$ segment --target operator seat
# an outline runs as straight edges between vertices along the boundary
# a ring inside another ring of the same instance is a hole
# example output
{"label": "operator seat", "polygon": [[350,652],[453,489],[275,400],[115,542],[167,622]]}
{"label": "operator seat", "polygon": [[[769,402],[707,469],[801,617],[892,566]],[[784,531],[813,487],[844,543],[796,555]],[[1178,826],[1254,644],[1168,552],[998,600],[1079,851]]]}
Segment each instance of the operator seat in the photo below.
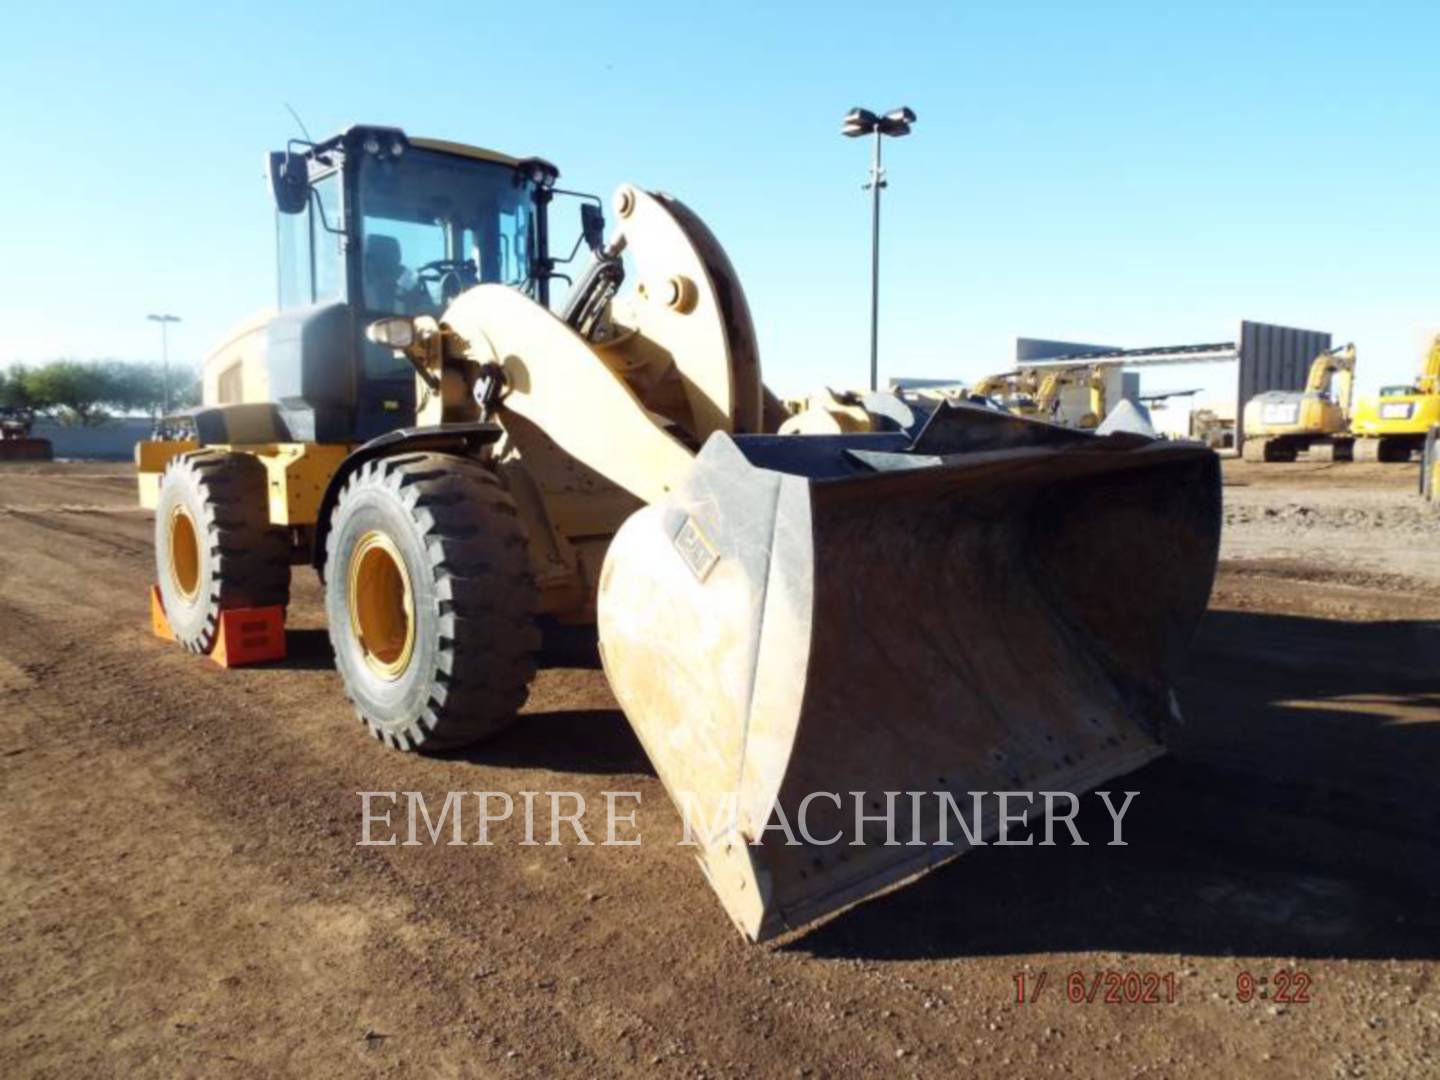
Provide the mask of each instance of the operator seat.
{"label": "operator seat", "polygon": [[365,239],[364,266],[365,289],[367,305],[372,309],[388,312],[398,312],[399,281],[403,268],[400,244],[395,237],[383,234],[368,234]]}

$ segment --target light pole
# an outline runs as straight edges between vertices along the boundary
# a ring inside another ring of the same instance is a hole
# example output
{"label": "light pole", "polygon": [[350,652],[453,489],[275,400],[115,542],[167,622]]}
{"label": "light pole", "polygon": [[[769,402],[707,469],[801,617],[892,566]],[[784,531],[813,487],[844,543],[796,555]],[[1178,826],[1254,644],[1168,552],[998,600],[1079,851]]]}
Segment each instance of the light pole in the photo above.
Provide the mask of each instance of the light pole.
{"label": "light pole", "polygon": [[881,141],[884,136],[900,137],[909,134],[917,116],[909,107],[895,108],[882,115],[856,106],[846,114],[842,122],[842,134],[852,138],[873,135],[873,153],[869,181],[863,188],[872,192],[871,326],[870,341],[870,390],[878,390],[878,307],[880,192],[887,185],[881,163]]}
{"label": "light pole", "polygon": [[169,394],[168,349],[168,324],[181,322],[180,317],[170,314],[149,314],[146,319],[160,324],[162,344],[162,416],[168,414],[170,401]]}

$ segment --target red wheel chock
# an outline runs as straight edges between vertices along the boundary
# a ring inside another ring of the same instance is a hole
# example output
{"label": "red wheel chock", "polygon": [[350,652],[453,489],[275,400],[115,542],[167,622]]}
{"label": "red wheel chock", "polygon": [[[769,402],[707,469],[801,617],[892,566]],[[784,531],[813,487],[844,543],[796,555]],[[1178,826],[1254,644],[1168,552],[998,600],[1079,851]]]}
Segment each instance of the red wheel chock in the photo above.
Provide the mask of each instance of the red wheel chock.
{"label": "red wheel chock", "polygon": [[[209,654],[210,658],[221,667],[229,668],[282,660],[286,658],[285,621],[285,608],[281,606],[231,609],[221,612],[215,641]],[[152,585],[150,592],[151,631],[160,639],[174,641],[174,636],[164,609],[158,586]]]}

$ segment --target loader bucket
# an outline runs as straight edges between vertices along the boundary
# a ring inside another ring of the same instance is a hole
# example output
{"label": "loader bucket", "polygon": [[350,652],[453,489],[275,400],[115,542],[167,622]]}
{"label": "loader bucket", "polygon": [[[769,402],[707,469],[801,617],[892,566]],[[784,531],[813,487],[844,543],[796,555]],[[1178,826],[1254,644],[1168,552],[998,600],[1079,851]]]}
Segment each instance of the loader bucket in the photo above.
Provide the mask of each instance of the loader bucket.
{"label": "loader bucket", "polygon": [[710,437],[682,486],[626,521],[613,540],[603,569],[598,611],[603,662],[615,693],[692,835],[708,879],[741,932],[756,941],[798,927],[956,856],[971,846],[942,794],[970,821],[977,843],[996,836],[999,803],[985,800],[973,819],[970,792],[1086,791],[1159,755],[1165,725],[1179,721],[1171,685],[1208,599],[1216,565],[1220,514],[1218,458],[1207,448],[1122,434],[1102,437],[977,409],[946,405],[913,442],[906,434]]}

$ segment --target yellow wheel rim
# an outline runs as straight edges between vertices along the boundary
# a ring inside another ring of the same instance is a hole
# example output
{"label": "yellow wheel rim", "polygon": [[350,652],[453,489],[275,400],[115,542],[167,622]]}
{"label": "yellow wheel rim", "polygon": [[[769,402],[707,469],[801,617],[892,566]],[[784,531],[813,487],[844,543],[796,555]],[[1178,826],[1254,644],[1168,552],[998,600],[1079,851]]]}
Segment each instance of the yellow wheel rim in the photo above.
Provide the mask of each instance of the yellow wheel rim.
{"label": "yellow wheel rim", "polygon": [[403,558],[391,539],[379,531],[369,531],[361,537],[350,558],[348,577],[348,601],[351,629],[360,645],[366,665],[379,677],[392,681],[400,678],[410,661],[414,647],[415,633],[413,592]]}
{"label": "yellow wheel rim", "polygon": [[199,532],[192,517],[183,506],[176,506],[171,512],[168,525],[168,569],[171,582],[177,592],[186,602],[193,602],[198,595],[200,580],[200,555]]}

